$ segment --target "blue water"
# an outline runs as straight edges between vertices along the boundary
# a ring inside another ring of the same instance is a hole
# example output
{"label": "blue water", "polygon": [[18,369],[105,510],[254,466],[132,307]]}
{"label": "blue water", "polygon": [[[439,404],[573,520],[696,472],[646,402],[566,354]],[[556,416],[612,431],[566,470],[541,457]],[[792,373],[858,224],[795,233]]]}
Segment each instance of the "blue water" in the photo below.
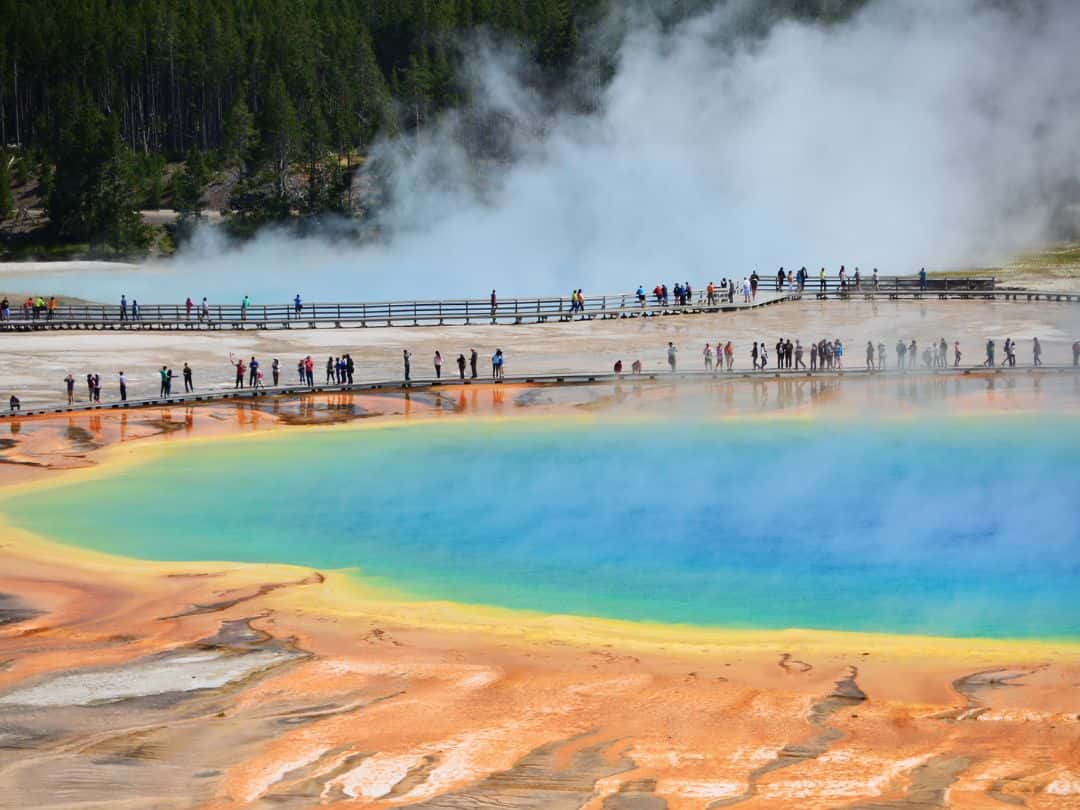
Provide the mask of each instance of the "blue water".
{"label": "blue water", "polygon": [[0,498],[0,507],[15,524],[66,542],[124,555],[165,560],[283,561],[320,568],[351,569],[417,597],[622,619],[759,628],[792,627],[1004,637],[1080,637],[1080,426],[1065,418],[932,418],[900,423],[781,422],[590,424],[571,423],[439,423],[380,430],[302,431],[240,442],[178,444],[166,454],[97,479]]}

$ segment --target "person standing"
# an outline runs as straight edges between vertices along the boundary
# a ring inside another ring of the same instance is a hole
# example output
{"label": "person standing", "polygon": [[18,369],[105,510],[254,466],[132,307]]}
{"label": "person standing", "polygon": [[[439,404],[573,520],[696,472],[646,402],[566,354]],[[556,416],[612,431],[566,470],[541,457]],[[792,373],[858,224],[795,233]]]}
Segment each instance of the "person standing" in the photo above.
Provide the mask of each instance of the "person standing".
{"label": "person standing", "polygon": [[478,363],[478,354],[474,347],[470,351],[470,356],[469,360],[471,379],[476,379],[478,375],[477,367]]}
{"label": "person standing", "polygon": [[88,401],[92,401],[94,392],[94,376],[92,373],[88,373],[86,377],[87,388],[88,394]]}
{"label": "person standing", "polygon": [[959,342],[957,339],[954,343],[954,368],[958,368],[960,365],[962,355]]}
{"label": "person standing", "polygon": [[826,269],[822,267],[819,274],[819,286],[820,294],[824,295],[827,290],[827,278]]}
{"label": "person standing", "polygon": [[403,349],[404,379],[407,383],[410,379],[411,361],[411,354],[407,349]]}
{"label": "person standing", "polygon": [[984,365],[992,368],[995,364],[994,356],[995,352],[995,346],[992,338],[986,342],[986,360],[984,361]]}
{"label": "person standing", "polygon": [[442,358],[440,351],[436,348],[434,355],[433,362],[436,378],[441,380]]}
{"label": "person standing", "polygon": [[796,371],[800,368],[806,370],[806,365],[803,359],[804,355],[804,348],[799,339],[797,339],[794,346],[795,366]]}
{"label": "person standing", "polygon": [[334,358],[331,356],[326,360],[325,371],[325,383],[328,384],[334,382],[335,368]]}
{"label": "person standing", "polygon": [[490,301],[491,315],[493,319],[496,315],[497,309],[497,301],[496,290],[492,289],[490,296]]}
{"label": "person standing", "polygon": [[242,358],[238,358],[235,362],[235,369],[236,373],[235,380],[234,389],[242,389],[244,386],[244,380],[245,366]]}
{"label": "person standing", "polygon": [[871,371],[875,370],[875,365],[874,361],[875,351],[872,341],[868,341],[866,347],[866,370]]}
{"label": "person standing", "polygon": [[138,321],[140,317],[140,312],[138,303],[136,299],[133,299],[131,306],[131,316],[133,321]]}
{"label": "person standing", "polygon": [[167,381],[168,377],[166,366],[162,366],[159,372],[160,381],[159,390],[159,396],[164,397],[167,395],[168,391]]}
{"label": "person standing", "polygon": [[120,399],[122,402],[127,400],[127,381],[123,370],[121,370],[118,375],[118,379]]}
{"label": "person standing", "polygon": [[127,320],[128,312],[128,308],[125,294],[122,294],[120,302],[120,319],[122,322]]}
{"label": "person standing", "polygon": [[501,349],[497,349],[492,359],[493,369],[493,378],[498,381],[502,381],[504,378],[504,356]]}
{"label": "person standing", "polygon": [[185,393],[189,393],[194,391],[193,380],[193,372],[189,364],[185,362],[182,370],[185,388]]}
{"label": "person standing", "polygon": [[927,273],[925,267],[922,267],[919,272],[919,288],[921,292],[925,292],[927,289]]}
{"label": "person standing", "polygon": [[465,380],[466,359],[464,355],[459,353],[457,360],[457,365],[459,369],[459,376],[461,381]]}
{"label": "person standing", "polygon": [[249,298],[246,294],[242,299],[241,306],[241,320],[246,322],[247,318],[247,314],[250,304]]}
{"label": "person standing", "polygon": [[273,384],[276,388],[279,384],[280,376],[280,363],[277,357],[273,358],[271,367]]}
{"label": "person standing", "polygon": [[879,341],[877,346],[878,362],[878,370],[885,370],[885,352],[886,350],[884,342]]}
{"label": "person standing", "polygon": [[766,346],[762,341],[759,348],[759,362],[761,371],[766,369],[768,357],[767,353]]}
{"label": "person standing", "polygon": [[818,357],[819,355],[817,343],[812,342],[810,345],[810,371],[813,372],[817,370],[818,364]]}
{"label": "person standing", "polygon": [[309,355],[304,358],[304,371],[307,385],[310,387],[314,387],[314,362],[311,356]]}
{"label": "person standing", "polygon": [[92,379],[93,395],[94,402],[100,403],[101,399],[101,382],[100,375],[95,372]]}
{"label": "person standing", "polygon": [[669,341],[667,349],[667,359],[671,372],[675,372],[677,367],[677,349],[672,342]]}
{"label": "person standing", "polygon": [[299,293],[297,293],[294,299],[294,314],[296,318],[300,318],[302,314],[302,301],[301,297]]}
{"label": "person standing", "polygon": [[917,341],[913,338],[908,348],[908,364],[910,368],[914,368],[917,363]]}
{"label": "person standing", "polygon": [[704,367],[706,371],[711,371],[713,368],[713,351],[711,345],[707,342],[704,347],[703,353]]}
{"label": "person standing", "polygon": [[185,302],[185,312],[186,320],[190,320],[193,304],[192,299],[188,296]]}
{"label": "person standing", "polygon": [[257,380],[259,364],[255,357],[251,356],[249,364],[249,386],[254,386]]}
{"label": "person standing", "polygon": [[298,382],[302,385],[306,382],[305,361],[302,357],[298,362],[297,370],[298,372]]}
{"label": "person standing", "polygon": [[752,344],[751,352],[752,364],[754,370],[757,370],[759,367],[759,356],[758,345],[755,340]]}
{"label": "person standing", "polygon": [[171,386],[173,378],[173,373],[171,368],[169,368],[166,373],[165,382],[165,392],[167,397],[171,395]]}
{"label": "person standing", "polygon": [[199,315],[199,321],[208,321],[209,317],[209,310],[207,298],[203,297],[200,308]]}
{"label": "person standing", "polygon": [[74,403],[75,399],[74,389],[75,387],[75,379],[70,371],[64,379],[67,395],[67,401],[69,405]]}
{"label": "person standing", "polygon": [[1042,353],[1042,348],[1039,340],[1036,336],[1033,340],[1033,364],[1036,368],[1042,365],[1041,355]]}
{"label": "person standing", "polygon": [[55,296],[50,296],[47,306],[47,321],[53,320],[57,304]]}

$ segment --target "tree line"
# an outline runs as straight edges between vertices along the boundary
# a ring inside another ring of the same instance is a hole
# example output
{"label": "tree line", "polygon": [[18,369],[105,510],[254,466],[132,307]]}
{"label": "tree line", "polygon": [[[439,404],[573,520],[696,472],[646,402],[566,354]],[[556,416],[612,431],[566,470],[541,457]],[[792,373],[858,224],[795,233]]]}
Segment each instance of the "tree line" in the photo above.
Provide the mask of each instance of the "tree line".
{"label": "tree line", "polygon": [[[587,48],[582,33],[610,11],[617,0],[138,0],[0,0],[0,144],[10,150],[0,161],[0,218],[11,212],[10,183],[37,178],[53,238],[111,243],[117,248],[145,243],[148,237],[133,210],[168,202],[183,211],[195,212],[208,181],[222,171],[232,172],[230,206],[237,221],[255,227],[268,219],[351,209],[353,167],[378,137],[420,130],[444,109],[466,102],[459,76],[462,35],[480,28],[520,44],[537,67],[537,81],[558,88]],[[858,0],[762,0],[768,17],[783,14],[826,18],[858,4]],[[712,4],[701,0],[672,0],[668,12],[673,19]],[[165,166],[179,162],[184,170],[166,173]]]}

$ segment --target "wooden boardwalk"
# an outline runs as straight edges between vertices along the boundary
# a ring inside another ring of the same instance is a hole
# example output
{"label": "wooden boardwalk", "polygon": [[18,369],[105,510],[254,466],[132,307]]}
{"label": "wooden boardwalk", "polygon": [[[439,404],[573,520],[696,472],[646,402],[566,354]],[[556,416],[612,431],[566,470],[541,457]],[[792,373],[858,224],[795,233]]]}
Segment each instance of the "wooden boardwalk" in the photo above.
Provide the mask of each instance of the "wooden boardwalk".
{"label": "wooden boardwalk", "polygon": [[66,305],[57,307],[50,317],[46,311],[35,317],[16,309],[9,320],[0,321],[0,332],[69,330],[76,331],[196,331],[390,327],[394,326],[495,325],[636,318],[734,312],[800,300],[937,301],[963,300],[1080,303],[1080,292],[1004,289],[996,287],[994,279],[930,280],[924,290],[915,278],[881,278],[877,287],[864,279],[859,288],[850,283],[843,287],[832,277],[823,286],[812,279],[802,291],[775,289],[775,280],[763,279],[755,300],[745,303],[740,292],[730,302],[724,295],[707,302],[703,288],[696,291],[690,302],[658,304],[650,293],[642,303],[634,293],[586,296],[583,309],[571,309],[570,297],[515,298],[498,300],[494,308],[488,299],[421,300],[359,303],[305,303],[298,311],[292,304],[241,305],[209,305],[204,312],[197,303],[189,313],[183,305],[140,305],[136,315],[131,305],[123,316],[119,305]]}
{"label": "wooden boardwalk", "polygon": [[989,368],[980,365],[951,368],[888,369],[884,371],[869,371],[863,368],[811,372],[796,369],[735,370],[731,372],[686,371],[633,374],[595,373],[557,373],[508,376],[499,382],[489,379],[428,378],[413,380],[381,380],[347,384],[285,385],[255,389],[221,388],[169,396],[91,403],[59,403],[30,407],[16,413],[0,412],[0,421],[24,418],[86,412],[119,411],[156,407],[187,406],[217,402],[242,402],[274,397],[297,397],[328,393],[428,392],[474,385],[517,385],[566,386],[614,383],[634,384],[647,382],[669,384],[679,382],[719,382],[739,380],[766,382],[778,380],[805,381],[821,379],[864,378],[909,379],[932,377],[954,377],[1045,376],[1080,375],[1080,367],[1069,365],[1018,366]]}

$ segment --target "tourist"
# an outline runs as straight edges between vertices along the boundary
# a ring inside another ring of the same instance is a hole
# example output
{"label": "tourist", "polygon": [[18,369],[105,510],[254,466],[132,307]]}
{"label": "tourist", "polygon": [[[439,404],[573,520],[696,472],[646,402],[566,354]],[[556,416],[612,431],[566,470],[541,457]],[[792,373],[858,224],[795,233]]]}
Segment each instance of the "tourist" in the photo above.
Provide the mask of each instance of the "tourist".
{"label": "tourist", "polygon": [[927,273],[925,267],[922,267],[919,272],[919,288],[921,292],[925,292],[927,289]]}
{"label": "tourist", "polygon": [[711,280],[706,287],[706,301],[708,306],[713,306],[715,303],[715,285]]}
{"label": "tourist", "polygon": [[92,377],[93,397],[94,402],[100,403],[101,399],[101,382],[100,375],[95,372]]}
{"label": "tourist", "polygon": [[345,361],[345,366],[346,380],[349,385],[352,385],[354,381],[355,365],[350,353],[346,353],[344,357]]}
{"label": "tourist", "polygon": [[74,391],[75,387],[75,379],[70,371],[64,379],[66,387],[67,401],[69,405],[74,403],[75,399],[75,395]]}
{"label": "tourist", "polygon": [[866,371],[873,371],[875,368],[874,358],[875,354],[875,348],[872,341],[868,341],[866,347]]}
{"label": "tourist", "polygon": [[1007,337],[1003,347],[1003,359],[1000,365],[1004,366],[1010,364],[1012,353],[1012,339]]}
{"label": "tourist", "polygon": [[185,393],[189,393],[194,391],[193,380],[193,373],[192,369],[188,363],[184,362],[182,371],[185,389]]}
{"label": "tourist", "polygon": [[436,378],[437,379],[441,379],[442,357],[440,351],[436,349],[434,355],[433,362]]}
{"label": "tourist", "polygon": [[189,295],[185,302],[185,314],[186,320],[190,320],[191,313],[193,306],[193,302]]}
{"label": "tourist", "polygon": [[885,370],[885,356],[886,348],[884,342],[879,342],[877,346],[878,364],[878,370]]}
{"label": "tourist", "polygon": [[819,297],[822,297],[827,291],[827,278],[826,269],[822,267],[819,273],[819,289],[820,293]]}
{"label": "tourist", "polygon": [[786,275],[784,272],[783,267],[780,267],[777,273],[776,280],[776,292],[782,292],[784,282]]}
{"label": "tourist", "polygon": [[725,351],[726,367],[727,371],[732,371],[734,363],[734,350],[732,341],[728,341],[725,345]]}
{"label": "tourist", "polygon": [[642,285],[639,285],[636,294],[637,300],[640,307],[644,308],[646,304],[646,295]]}
{"label": "tourist", "polygon": [[459,353],[457,360],[457,364],[459,371],[459,377],[461,381],[465,381],[465,371],[467,362],[464,354]]}
{"label": "tourist", "polygon": [[305,369],[305,362],[302,357],[298,362],[297,370],[298,372],[298,381],[300,384],[304,384],[306,380]]}
{"label": "tourist", "polygon": [[750,274],[751,299],[756,301],[756,296],[759,285],[759,277],[756,270]]}
{"label": "tourist", "polygon": [[905,367],[906,345],[902,339],[897,342],[896,348],[897,358],[897,368],[903,371]]}
{"label": "tourist", "polygon": [[14,394],[12,394],[9,399],[9,411],[12,413],[21,412],[21,402],[18,397]]}
{"label": "tourist", "polygon": [[329,384],[334,381],[335,371],[335,362],[332,356],[327,359],[325,367],[325,383]]}
{"label": "tourist", "polygon": [[1076,367],[1080,366],[1080,340],[1076,340],[1072,345],[1073,359],[1073,366]]}
{"label": "tourist", "polygon": [[306,378],[306,382],[309,387],[314,387],[314,359],[309,355],[305,357],[304,364],[304,369]]}
{"label": "tourist", "polygon": [[708,341],[705,345],[703,352],[704,366],[706,371],[713,371],[713,350]]}
{"label": "tourist", "polygon": [[[123,370],[120,370],[118,374],[118,382],[120,399],[122,402],[127,400],[127,381]],[[73,392],[73,386],[71,386],[69,393],[69,404],[71,400],[70,397]]]}
{"label": "tourist", "polygon": [[235,362],[236,375],[235,380],[234,389],[240,389],[244,387],[244,380],[245,366],[242,358],[238,358]]}
{"label": "tourist", "polygon": [[48,302],[47,307],[47,320],[52,322],[57,305],[55,296],[51,296]]}
{"label": "tourist", "polygon": [[173,377],[173,373],[171,368],[169,368],[166,373],[165,384],[165,390],[166,396],[171,396],[171,386]]}
{"label": "tourist", "polygon": [[948,346],[946,341],[943,336],[939,341],[938,354],[939,367],[943,368],[947,368],[947,362]]}
{"label": "tourist", "polygon": [[835,361],[837,369],[843,369],[843,346],[840,340],[836,339],[834,346]]}
{"label": "tourist", "polygon": [[504,357],[501,349],[496,349],[496,351],[492,358],[492,379],[498,381],[503,379],[503,371]]}
{"label": "tourist", "polygon": [[917,341],[913,338],[908,348],[908,363],[909,367],[914,368],[917,362]]}
{"label": "tourist", "polygon": [[138,303],[136,299],[133,299],[131,306],[131,317],[133,321],[139,320],[140,316],[140,311]]}
{"label": "tourist", "polygon": [[469,362],[471,379],[476,379],[478,375],[477,367],[478,365],[478,353],[475,348],[471,348]]}
{"label": "tourist", "polygon": [[861,279],[860,272],[858,267],[856,267],[853,277],[854,287],[857,292],[861,290]]}
{"label": "tourist", "polygon": [[631,368],[633,374],[638,375],[642,373],[642,363],[639,358],[633,361]]}
{"label": "tourist", "polygon": [[404,379],[407,383],[410,379],[411,361],[411,354],[407,349],[403,349]]}
{"label": "tourist", "polygon": [[993,339],[988,339],[985,350],[986,352],[986,359],[983,365],[992,368],[993,368],[995,364],[994,355],[995,351],[995,347]]}
{"label": "tourist", "polygon": [[742,285],[743,298],[745,304],[749,304],[751,301],[752,288],[751,283],[748,277],[744,277]]}
{"label": "tourist", "polygon": [[800,340],[796,339],[794,347],[795,369],[798,370],[799,368],[806,369],[806,365],[803,359],[804,353],[804,348],[802,345]]}
{"label": "tourist", "polygon": [[275,357],[272,361],[271,367],[273,384],[276,388],[279,384],[280,376],[280,363],[279,359]]}
{"label": "tourist", "polygon": [[128,309],[126,296],[122,294],[120,302],[120,321],[127,321]]}
{"label": "tourist", "polygon": [[677,365],[677,349],[672,342],[669,341],[667,349],[667,358],[670,369],[671,372],[675,372]]}
{"label": "tourist", "polygon": [[162,397],[166,396],[168,392],[167,379],[168,381],[167,366],[162,366],[159,372],[160,380],[160,385],[159,396]]}
{"label": "tourist", "polygon": [[241,305],[241,320],[246,322],[248,309],[250,305],[249,297],[245,295],[242,300]]}
{"label": "tourist", "polygon": [[819,355],[817,343],[810,343],[810,371],[813,372],[817,370],[818,364],[818,355]]}
{"label": "tourist", "polygon": [[767,363],[768,357],[766,347],[763,341],[762,343],[761,341],[759,349],[759,361],[761,370],[765,370]]}
{"label": "tourist", "polygon": [[209,311],[207,298],[203,297],[200,308],[199,314],[199,318],[200,322],[209,320]]}
{"label": "tourist", "polygon": [[758,360],[759,354],[758,345],[755,340],[752,344],[751,350],[752,366],[755,371],[759,368],[759,364]]}
{"label": "tourist", "polygon": [[621,375],[623,371],[623,361],[620,359],[614,363],[613,372],[617,375]]}
{"label": "tourist", "polygon": [[1036,336],[1033,340],[1033,364],[1036,368],[1043,364],[1041,359],[1042,349],[1038,338]]}
{"label": "tourist", "polygon": [[296,318],[300,318],[302,313],[303,306],[301,297],[298,292],[294,298],[294,314]]}
{"label": "tourist", "polygon": [[958,368],[960,365],[962,355],[959,342],[958,340],[954,342],[954,368]]}
{"label": "tourist", "polygon": [[728,290],[728,303],[734,303],[735,285],[735,281],[736,280],[732,279],[727,282]]}
{"label": "tourist", "polygon": [[5,295],[0,302],[0,320],[5,321],[10,320],[10,303],[8,298]]}
{"label": "tourist", "polygon": [[255,390],[265,389],[264,380],[264,374],[260,366],[257,371],[257,374],[255,384]]}
{"label": "tourist", "polygon": [[92,401],[94,392],[94,377],[92,373],[88,373],[86,377],[87,388],[88,394],[88,401]]}
{"label": "tourist", "polygon": [[872,289],[876,292],[879,288],[879,280],[878,271],[875,267],[872,274]]}

